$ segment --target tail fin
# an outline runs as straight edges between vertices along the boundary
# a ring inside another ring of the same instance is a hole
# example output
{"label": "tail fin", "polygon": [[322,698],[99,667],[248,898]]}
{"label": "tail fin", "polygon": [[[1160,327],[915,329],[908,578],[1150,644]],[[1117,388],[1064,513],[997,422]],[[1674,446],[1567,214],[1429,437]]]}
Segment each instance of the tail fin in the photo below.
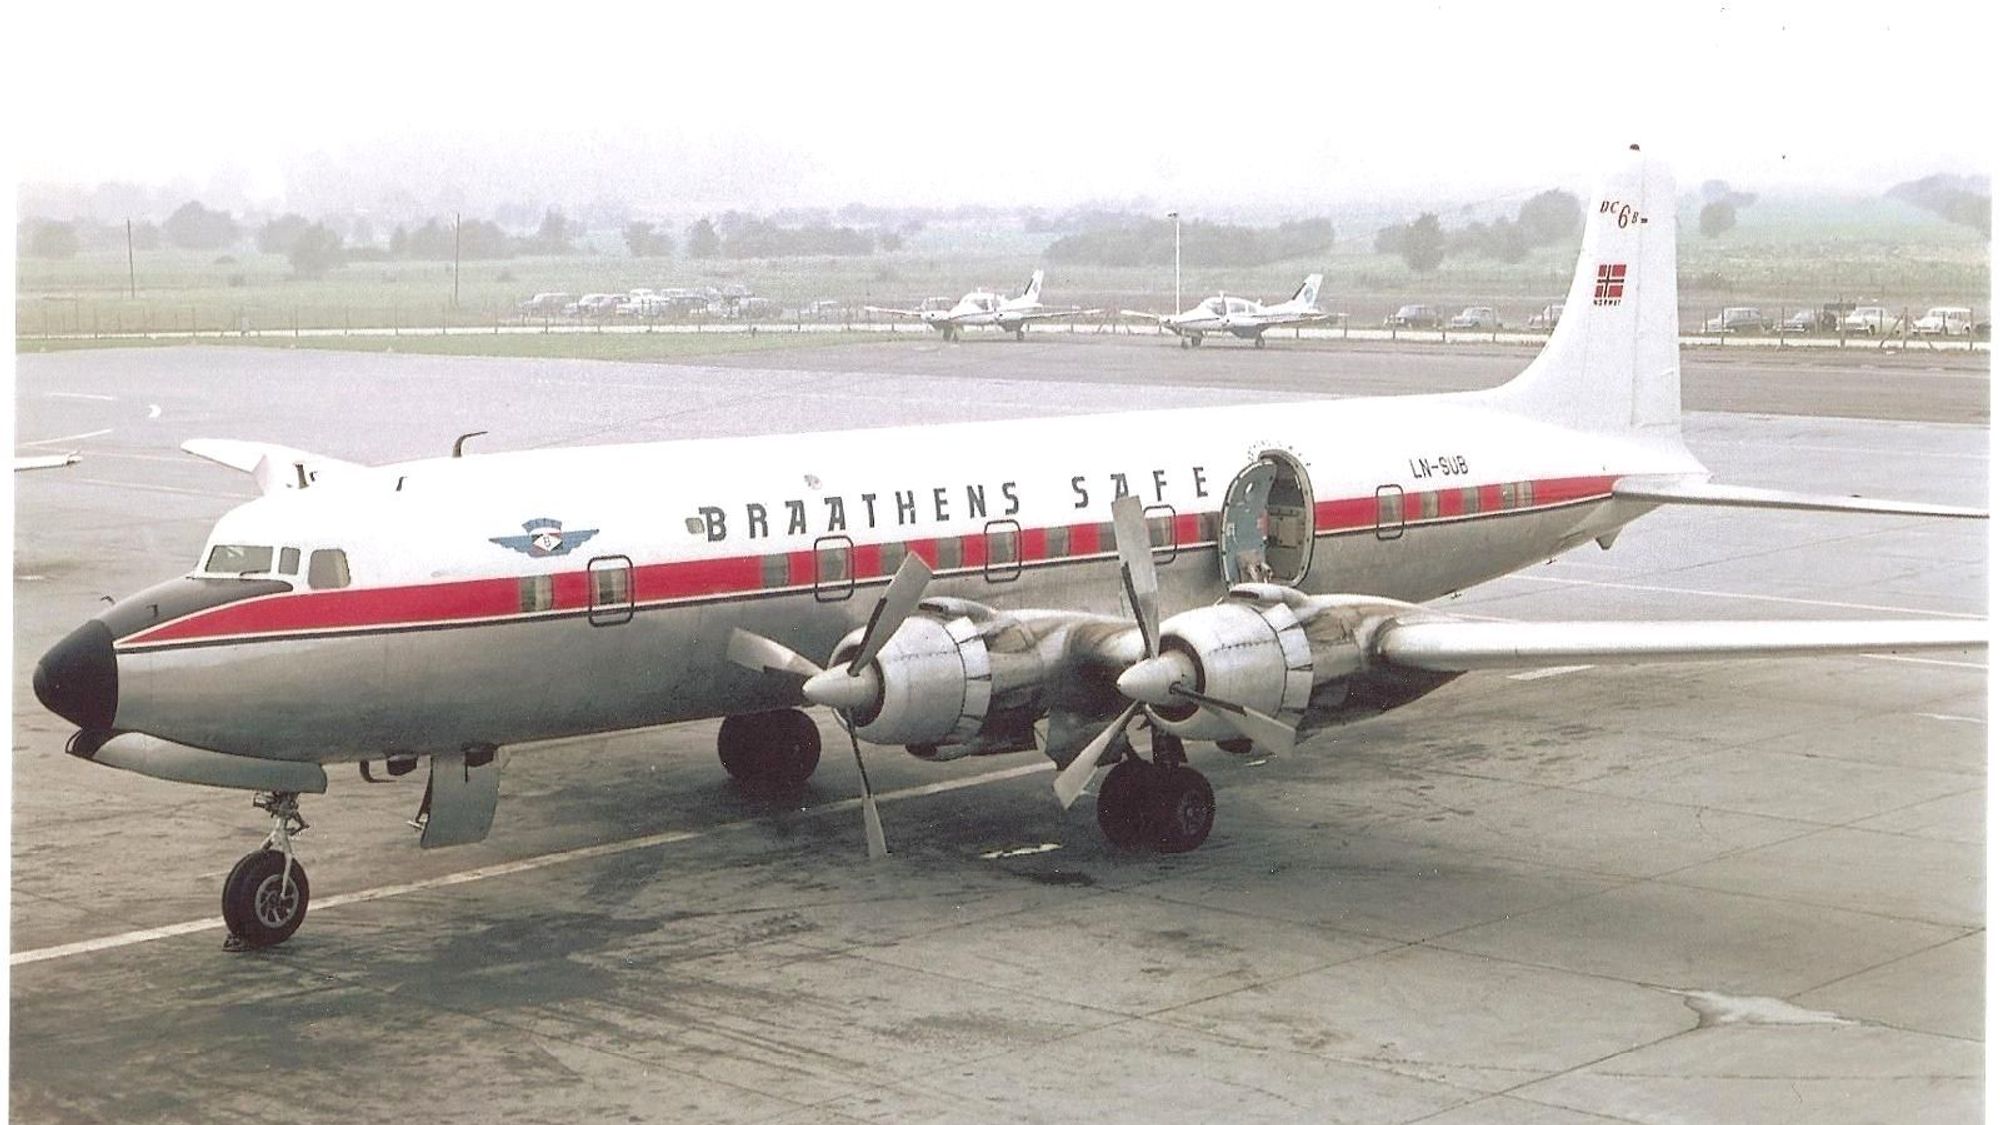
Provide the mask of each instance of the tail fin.
{"label": "tail fin", "polygon": [[1324,275],[1316,273],[1307,276],[1302,284],[1289,299],[1290,303],[1295,303],[1301,307],[1310,307],[1315,306]]}
{"label": "tail fin", "polygon": [[1038,269],[1032,272],[1030,281],[1020,296],[1032,303],[1039,303],[1041,289],[1043,282],[1045,271]]}
{"label": "tail fin", "polygon": [[1586,222],[1582,248],[1560,321],[1540,355],[1517,377],[1491,392],[1492,401],[1508,409],[1579,429],[1600,432],[1652,434],[1678,439],[1681,408],[1676,260],[1676,201],[1672,176],[1660,162],[1646,160],[1634,145],[1586,204]]}

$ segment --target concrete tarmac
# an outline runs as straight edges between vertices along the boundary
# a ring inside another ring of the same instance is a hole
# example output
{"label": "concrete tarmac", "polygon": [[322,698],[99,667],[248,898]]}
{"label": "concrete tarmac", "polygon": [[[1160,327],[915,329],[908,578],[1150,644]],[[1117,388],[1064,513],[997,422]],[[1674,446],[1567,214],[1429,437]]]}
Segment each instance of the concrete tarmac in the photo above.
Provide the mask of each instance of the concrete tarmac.
{"label": "concrete tarmac", "polygon": [[[1981,1114],[1985,655],[1807,660],[1473,675],[1383,719],[1312,738],[1281,761],[1195,750],[1221,806],[1211,842],[1184,857],[1118,852],[1101,839],[1087,799],[1064,815],[1049,794],[1052,766],[1028,755],[929,765],[889,748],[868,749],[894,856],[867,861],[844,734],[822,719],[828,754],[804,795],[777,807],[733,788],[714,760],[712,722],[513,751],[494,834],[481,846],[422,853],[407,827],[423,782],[369,786],[345,771],[304,807],[315,908],[294,940],[258,955],[224,955],[216,912],[221,876],[265,831],[246,794],[173,786],[64,757],[65,725],[34,702],[27,675],[40,651],[102,604],[192,564],[212,519],[251,494],[249,479],[175,451],[189,437],[261,438],[364,462],[437,454],[475,428],[474,450],[1238,402],[1498,382],[1529,353],[1326,351],[1031,340],[827,347],[699,365],[562,363],[187,347],[19,356],[17,440],[83,450],[81,465],[16,477],[11,1113],[21,1121],[1217,1121],[1975,1121]],[[1619,538],[1453,599],[1452,610],[1514,619],[1985,616],[1986,525],[1901,518],[1684,510],[1656,512]],[[1729,483],[1984,504],[1988,468],[1984,370],[1855,365],[1853,358],[1726,360],[1757,413],[1710,398],[1690,355],[1688,443]]]}

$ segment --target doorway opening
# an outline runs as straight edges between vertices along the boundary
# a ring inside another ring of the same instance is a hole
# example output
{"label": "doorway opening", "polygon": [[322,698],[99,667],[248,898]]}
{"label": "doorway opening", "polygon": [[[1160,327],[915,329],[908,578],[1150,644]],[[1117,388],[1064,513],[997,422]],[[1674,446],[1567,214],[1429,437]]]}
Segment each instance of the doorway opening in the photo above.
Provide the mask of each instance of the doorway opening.
{"label": "doorway opening", "polygon": [[1305,578],[1310,565],[1314,541],[1313,502],[1309,477],[1302,466],[1289,455],[1269,450],[1238,474],[1225,493],[1219,549],[1223,579],[1226,583],[1255,582],[1296,585]]}

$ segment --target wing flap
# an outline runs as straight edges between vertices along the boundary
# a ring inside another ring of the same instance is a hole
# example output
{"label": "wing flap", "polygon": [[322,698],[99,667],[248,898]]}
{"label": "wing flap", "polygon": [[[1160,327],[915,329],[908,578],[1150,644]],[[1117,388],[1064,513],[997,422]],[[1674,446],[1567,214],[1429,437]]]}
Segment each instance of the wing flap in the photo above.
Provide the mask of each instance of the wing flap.
{"label": "wing flap", "polygon": [[1623,478],[1613,484],[1613,495],[1617,498],[1668,504],[1903,515],[1966,519],[1988,519],[1988,510],[1927,503],[1871,499],[1857,496],[1835,496],[1670,479]]}
{"label": "wing flap", "polygon": [[1987,646],[1988,624],[1985,620],[1916,620],[1908,621],[1725,621],[1563,622],[1416,621],[1387,623],[1376,635],[1374,650],[1379,658],[1406,667],[1445,672],[1534,668],[1580,664],[1675,662],[1792,656],[1982,650]]}

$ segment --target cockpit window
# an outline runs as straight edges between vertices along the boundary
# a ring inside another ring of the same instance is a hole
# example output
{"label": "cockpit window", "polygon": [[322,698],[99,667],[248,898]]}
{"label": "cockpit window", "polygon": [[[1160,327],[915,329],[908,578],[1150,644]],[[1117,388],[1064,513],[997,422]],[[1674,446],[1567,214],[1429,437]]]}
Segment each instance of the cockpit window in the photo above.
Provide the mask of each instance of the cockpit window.
{"label": "cockpit window", "polygon": [[298,573],[301,551],[295,547],[285,547],[280,550],[279,557],[279,572],[286,575],[294,575]]}
{"label": "cockpit window", "polygon": [[347,560],[343,550],[337,549],[312,550],[308,563],[307,582],[310,587],[316,589],[343,588],[351,584]]}
{"label": "cockpit window", "polygon": [[217,545],[211,549],[203,568],[205,573],[238,575],[254,573],[270,572],[274,550],[268,546],[230,545]]}

